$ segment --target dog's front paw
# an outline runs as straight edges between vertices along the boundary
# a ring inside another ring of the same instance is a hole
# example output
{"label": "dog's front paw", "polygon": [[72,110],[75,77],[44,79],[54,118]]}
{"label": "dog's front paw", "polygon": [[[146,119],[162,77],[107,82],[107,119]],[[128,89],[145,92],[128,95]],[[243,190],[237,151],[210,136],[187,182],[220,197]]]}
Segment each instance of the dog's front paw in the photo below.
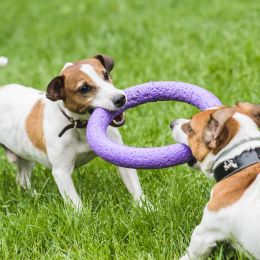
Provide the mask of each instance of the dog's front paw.
{"label": "dog's front paw", "polygon": [[152,203],[144,196],[142,196],[142,197],[136,200],[135,201],[136,205],[141,208],[142,208],[147,212],[152,212],[156,211],[156,210]]}

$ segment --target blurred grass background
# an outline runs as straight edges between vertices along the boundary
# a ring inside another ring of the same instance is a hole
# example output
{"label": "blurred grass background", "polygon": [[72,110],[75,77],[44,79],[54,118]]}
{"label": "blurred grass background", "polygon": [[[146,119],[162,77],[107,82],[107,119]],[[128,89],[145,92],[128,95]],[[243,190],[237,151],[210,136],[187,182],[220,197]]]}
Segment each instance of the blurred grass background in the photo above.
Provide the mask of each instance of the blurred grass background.
{"label": "blurred grass background", "polygon": [[[243,1],[203,0],[121,1],[117,0],[59,1],[8,0],[0,2],[1,21],[0,26],[0,54],[9,57],[9,66],[1,70],[0,84],[16,82],[44,90],[51,79],[58,74],[65,62],[77,60],[93,56],[98,53],[108,54],[115,59],[116,65],[112,74],[115,86],[123,89],[136,84],[151,81],[167,80],[188,82],[206,88],[219,97],[224,104],[232,104],[237,101],[246,101],[259,103],[260,35],[260,5],[258,0]],[[199,172],[192,171],[184,165],[167,169],[138,171],[142,185],[147,196],[158,210],[149,214],[141,209],[133,207],[131,199],[117,175],[115,167],[99,159],[75,171],[74,178],[76,187],[84,201],[85,208],[80,215],[64,206],[50,172],[39,165],[34,169],[32,180],[34,192],[26,192],[19,189],[15,182],[15,168],[7,162],[1,151],[0,174],[0,258],[8,259],[176,259],[185,252],[192,231],[200,221],[203,208],[208,199],[213,182],[208,180]],[[136,146],[159,146],[172,143],[169,124],[173,118],[189,117],[198,110],[188,105],[175,102],[159,102],[140,106],[127,112],[127,123],[121,130],[126,144]],[[235,251],[226,244],[222,243],[213,253],[210,259],[245,259],[248,257]]]}

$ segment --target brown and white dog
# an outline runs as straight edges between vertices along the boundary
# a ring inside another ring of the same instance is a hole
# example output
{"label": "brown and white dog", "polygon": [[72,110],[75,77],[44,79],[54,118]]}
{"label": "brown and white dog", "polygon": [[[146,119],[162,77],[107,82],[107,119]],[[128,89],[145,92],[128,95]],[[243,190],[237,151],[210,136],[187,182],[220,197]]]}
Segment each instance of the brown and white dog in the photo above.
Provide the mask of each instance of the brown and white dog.
{"label": "brown and white dog", "polygon": [[[17,164],[17,181],[23,187],[31,188],[30,177],[34,162],[38,162],[51,169],[56,183],[61,194],[65,201],[71,202],[78,210],[83,206],[75,188],[71,176],[75,166],[80,166],[92,160],[95,156],[86,142],[85,134],[87,121],[89,114],[95,107],[99,107],[114,111],[123,106],[127,100],[124,91],[118,89],[113,85],[110,73],[114,65],[113,59],[107,56],[99,55],[92,58],[66,64],[59,75],[48,84],[47,93],[31,88],[16,84],[5,85],[0,90],[0,142],[5,148],[9,160]],[[136,170],[118,167],[120,174],[124,183],[134,199],[141,205],[144,197],[139,181]],[[109,127],[107,132],[109,137],[116,142],[122,143],[122,138],[117,128]],[[113,121],[113,125],[122,125],[124,120],[122,115]],[[3,66],[7,64],[7,60],[2,57],[0,63]]]}
{"label": "brown and white dog", "polygon": [[180,259],[199,259],[207,257],[215,246],[217,241],[229,240],[235,245],[248,251],[258,259],[260,259],[260,166],[260,133],[258,129],[260,125],[260,105],[255,105],[247,103],[237,103],[236,106],[213,108],[199,113],[193,116],[191,120],[181,119],[176,120],[171,123],[174,139],[179,142],[189,145],[194,156],[197,160],[196,166],[200,168],[206,175],[210,177],[214,175],[219,182],[213,187],[210,199],[204,210],[201,223],[197,226],[193,232],[189,246],[185,255]]}

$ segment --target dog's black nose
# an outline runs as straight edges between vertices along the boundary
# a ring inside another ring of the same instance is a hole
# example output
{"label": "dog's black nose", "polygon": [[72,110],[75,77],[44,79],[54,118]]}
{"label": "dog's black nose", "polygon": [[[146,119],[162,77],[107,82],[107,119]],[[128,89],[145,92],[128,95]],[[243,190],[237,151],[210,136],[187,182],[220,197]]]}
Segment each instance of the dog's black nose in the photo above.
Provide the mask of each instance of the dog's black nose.
{"label": "dog's black nose", "polygon": [[170,129],[171,127],[172,131],[177,122],[177,120],[173,120],[170,124]]}
{"label": "dog's black nose", "polygon": [[126,96],[122,94],[121,94],[114,96],[112,100],[112,101],[116,107],[120,108],[121,107],[126,103]]}

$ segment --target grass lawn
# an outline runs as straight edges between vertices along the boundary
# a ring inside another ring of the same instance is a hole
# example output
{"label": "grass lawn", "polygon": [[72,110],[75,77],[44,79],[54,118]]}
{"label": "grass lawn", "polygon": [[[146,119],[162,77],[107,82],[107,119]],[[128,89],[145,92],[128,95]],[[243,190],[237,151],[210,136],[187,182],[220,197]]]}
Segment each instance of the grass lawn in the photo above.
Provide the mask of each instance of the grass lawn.
{"label": "grass lawn", "polygon": [[[242,101],[259,102],[260,73],[260,8],[259,1],[196,0],[164,0],[160,1],[138,0],[124,1],[120,0],[60,1],[7,0],[0,3],[1,20],[0,27],[0,54],[8,57],[10,61],[9,66],[1,70],[0,84],[17,82],[45,90],[48,82],[57,75],[65,62],[92,56],[98,53],[107,53],[116,60],[116,66],[112,74],[116,86],[123,89],[141,82],[165,80],[189,82],[203,87],[213,92],[226,104],[232,104],[237,100]],[[82,213],[78,214],[64,205],[50,171],[39,165],[34,169],[32,179],[34,192],[20,190],[15,183],[15,167],[9,164],[1,150],[0,155],[0,259],[176,259],[184,253],[189,241],[191,232],[200,221],[203,208],[209,197],[210,190],[214,182],[208,180],[199,172],[193,172],[186,165],[158,170],[140,170],[139,175],[144,191],[158,211],[149,213],[141,209],[133,207],[131,198],[122,183],[114,166],[100,159],[96,159],[88,165],[75,171],[74,182],[85,206]],[[189,105],[175,102],[161,102],[140,106],[127,112],[127,122],[121,131],[127,145],[151,147],[172,143],[169,124],[173,118],[189,117],[197,110]],[[217,249],[212,253],[211,259],[246,259],[246,256],[235,251],[225,243],[220,243]]]}

